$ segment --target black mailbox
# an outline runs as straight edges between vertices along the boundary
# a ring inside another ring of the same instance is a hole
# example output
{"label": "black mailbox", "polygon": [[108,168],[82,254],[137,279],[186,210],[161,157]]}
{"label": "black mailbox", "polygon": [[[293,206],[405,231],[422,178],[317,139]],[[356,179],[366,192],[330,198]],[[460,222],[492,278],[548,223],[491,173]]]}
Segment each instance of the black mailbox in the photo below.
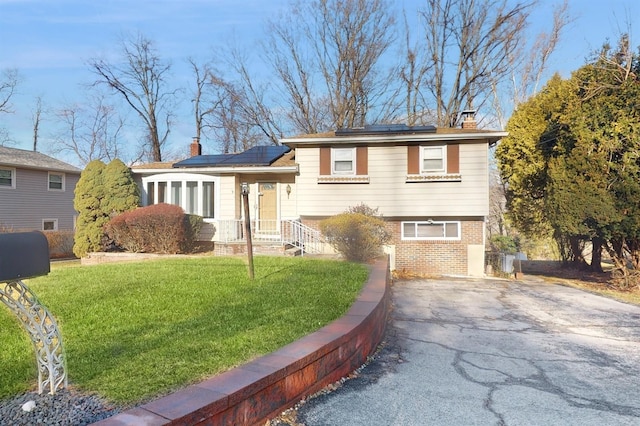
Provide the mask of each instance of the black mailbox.
{"label": "black mailbox", "polygon": [[47,240],[44,234],[38,231],[31,232],[7,233],[0,234],[0,282],[10,282],[48,274],[50,270],[49,249]]}

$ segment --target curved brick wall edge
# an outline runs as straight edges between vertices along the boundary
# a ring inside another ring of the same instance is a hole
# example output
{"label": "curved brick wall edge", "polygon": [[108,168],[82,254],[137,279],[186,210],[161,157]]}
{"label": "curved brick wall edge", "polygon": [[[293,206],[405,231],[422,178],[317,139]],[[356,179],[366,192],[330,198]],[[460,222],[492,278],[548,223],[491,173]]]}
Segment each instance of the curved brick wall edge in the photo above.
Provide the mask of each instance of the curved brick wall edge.
{"label": "curved brick wall edge", "polygon": [[390,277],[388,259],[372,264],[368,281],[347,313],[341,318],[313,333],[276,351],[204,381],[94,424],[101,426],[203,425],[259,425],[275,417],[307,396],[311,395],[360,367],[375,350],[382,340],[385,330],[390,302]]}

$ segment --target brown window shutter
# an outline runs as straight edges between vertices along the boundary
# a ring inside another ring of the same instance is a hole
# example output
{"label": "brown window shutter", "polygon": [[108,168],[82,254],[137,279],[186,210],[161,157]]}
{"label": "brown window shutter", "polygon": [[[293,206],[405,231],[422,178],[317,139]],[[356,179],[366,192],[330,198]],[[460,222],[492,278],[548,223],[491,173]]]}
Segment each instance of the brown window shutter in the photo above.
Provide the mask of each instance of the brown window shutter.
{"label": "brown window shutter", "polygon": [[407,155],[408,155],[407,172],[409,174],[420,174],[420,146],[408,146]]}
{"label": "brown window shutter", "polygon": [[368,147],[364,146],[356,147],[356,175],[368,175]]}
{"label": "brown window shutter", "polygon": [[322,175],[331,175],[331,147],[321,147],[320,149],[319,174]]}
{"label": "brown window shutter", "polygon": [[447,173],[460,173],[459,160],[459,144],[448,144],[447,147]]}

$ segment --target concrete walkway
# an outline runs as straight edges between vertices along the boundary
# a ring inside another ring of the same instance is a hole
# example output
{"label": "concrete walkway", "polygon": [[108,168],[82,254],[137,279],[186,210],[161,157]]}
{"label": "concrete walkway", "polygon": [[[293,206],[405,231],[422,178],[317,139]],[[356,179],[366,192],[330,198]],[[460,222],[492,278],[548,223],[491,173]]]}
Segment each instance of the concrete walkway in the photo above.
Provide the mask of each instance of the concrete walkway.
{"label": "concrete walkway", "polygon": [[392,324],[387,335],[387,345],[358,378],[348,381],[336,391],[311,400],[299,408],[297,422],[309,426],[338,425],[640,425],[640,308],[564,286],[548,284],[527,276],[524,281],[452,279],[406,281],[394,283]]}

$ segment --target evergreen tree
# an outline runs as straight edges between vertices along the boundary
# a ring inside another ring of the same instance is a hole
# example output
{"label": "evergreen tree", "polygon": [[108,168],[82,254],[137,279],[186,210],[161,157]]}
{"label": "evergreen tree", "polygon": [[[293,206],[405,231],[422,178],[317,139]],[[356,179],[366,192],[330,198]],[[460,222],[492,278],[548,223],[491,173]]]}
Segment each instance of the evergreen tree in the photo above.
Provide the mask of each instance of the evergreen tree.
{"label": "evergreen tree", "polygon": [[620,269],[626,269],[626,257],[628,253],[635,267],[640,266],[640,112],[637,107],[637,101],[640,97],[640,80],[638,76],[638,57],[630,52],[627,36],[623,36],[615,50],[606,44],[592,61],[573,73],[570,79],[563,80],[556,76],[547,85],[542,92],[520,106],[506,127],[510,134],[501,144],[496,153],[501,174],[508,186],[507,199],[511,217],[515,225],[525,233],[531,234],[547,228],[552,230],[557,241],[569,248],[570,257],[581,262],[581,244],[589,240],[593,248],[591,269],[600,270],[602,248],[607,250]]}
{"label": "evergreen tree", "polygon": [[132,210],[140,205],[140,194],[139,189],[133,178],[131,171],[120,159],[113,159],[105,168],[103,172],[104,179],[105,195],[103,199],[102,210],[111,217],[124,212]]}
{"label": "evergreen tree", "polygon": [[78,214],[74,239],[74,245],[73,252],[77,257],[81,257],[92,251],[97,251],[102,248],[103,228],[109,219],[109,215],[102,210],[105,196],[104,177],[103,172],[106,166],[102,161],[98,160],[90,161],[81,174],[75,189],[74,198],[74,207]]}

